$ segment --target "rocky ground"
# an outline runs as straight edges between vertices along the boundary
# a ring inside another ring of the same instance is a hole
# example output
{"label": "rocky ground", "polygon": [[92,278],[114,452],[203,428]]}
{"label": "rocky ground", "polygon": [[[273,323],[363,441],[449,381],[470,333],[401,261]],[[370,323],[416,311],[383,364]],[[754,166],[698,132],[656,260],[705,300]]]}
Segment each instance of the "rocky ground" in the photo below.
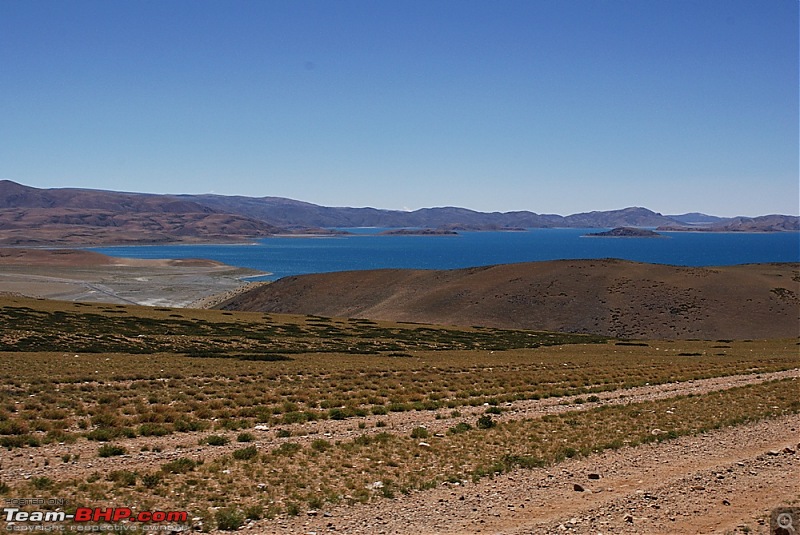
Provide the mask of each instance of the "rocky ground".
{"label": "rocky ground", "polygon": [[302,516],[267,526],[253,525],[253,529],[265,533],[430,534],[459,534],[472,533],[521,534],[560,533],[587,534],[648,533],[675,534],[767,532],[770,511],[780,505],[797,502],[800,497],[800,456],[797,452],[800,428],[800,416],[733,428],[668,442],[618,450],[564,462],[547,469],[522,470],[476,483],[454,484],[395,500]]}
{"label": "rocky ground", "polygon": [[[520,470],[474,483],[465,481],[363,505],[331,507],[321,511],[304,511],[298,516],[252,522],[241,528],[256,533],[434,534],[481,533],[512,534],[563,533],[590,534],[607,533],[695,533],[768,532],[769,513],[775,507],[800,503],[800,416],[795,415],[668,441],[609,451],[584,458],[568,460],[545,469]],[[6,452],[0,461],[0,480],[43,476],[57,479],[79,477],[108,470],[151,470],[176,457],[209,459],[237,448],[232,431],[230,445],[219,447],[197,445],[203,433],[181,433],[156,439],[161,451],[141,451],[141,446],[155,442],[151,436],[117,441],[135,454],[103,459],[96,456],[97,444],[89,441]],[[800,377],[800,369],[774,373],[742,375],[634,388],[603,393],[599,402],[566,405],[570,398],[520,401],[508,406],[500,419],[515,419],[568,410],[582,410],[602,404],[620,404],[709,392],[776,379]],[[344,440],[374,429],[375,416],[339,421],[331,420],[279,426],[292,432],[292,439],[278,438],[274,429],[256,428],[256,446],[266,451],[286,441],[307,442],[322,436],[331,440]],[[385,430],[404,434],[423,423],[432,433],[443,432],[452,422],[424,413],[393,413],[379,418],[389,422]],[[80,460],[64,464],[59,457],[68,452]],[[359,422],[365,422],[367,431],[356,429]],[[478,416],[484,408],[473,409]]]}

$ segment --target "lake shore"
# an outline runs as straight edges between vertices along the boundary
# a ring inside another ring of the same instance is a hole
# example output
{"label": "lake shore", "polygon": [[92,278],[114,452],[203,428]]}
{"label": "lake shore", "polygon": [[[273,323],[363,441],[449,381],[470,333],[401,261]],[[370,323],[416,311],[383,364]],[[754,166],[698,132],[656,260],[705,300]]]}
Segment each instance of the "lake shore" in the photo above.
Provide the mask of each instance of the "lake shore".
{"label": "lake shore", "polygon": [[29,249],[8,248],[0,250],[0,293],[58,300],[153,306],[202,308],[229,298],[258,284],[245,279],[268,273],[227,265],[216,261],[201,259],[138,259],[110,257],[96,252],[69,249],[65,250]]}

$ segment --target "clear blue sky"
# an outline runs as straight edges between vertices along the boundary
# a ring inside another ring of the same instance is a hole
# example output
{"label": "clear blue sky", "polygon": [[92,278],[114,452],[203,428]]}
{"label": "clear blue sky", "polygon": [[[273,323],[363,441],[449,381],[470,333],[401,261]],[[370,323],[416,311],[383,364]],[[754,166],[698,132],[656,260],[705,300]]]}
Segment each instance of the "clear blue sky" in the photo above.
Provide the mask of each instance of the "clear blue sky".
{"label": "clear blue sky", "polygon": [[81,187],[160,193],[207,193],[288,197],[330,206],[369,206],[399,209],[452,205],[487,211],[527,210],[563,214],[641,205],[663,213],[698,211],[724,216],[798,212],[798,0],[439,0],[257,0],[0,0],[0,177],[37,187]]}

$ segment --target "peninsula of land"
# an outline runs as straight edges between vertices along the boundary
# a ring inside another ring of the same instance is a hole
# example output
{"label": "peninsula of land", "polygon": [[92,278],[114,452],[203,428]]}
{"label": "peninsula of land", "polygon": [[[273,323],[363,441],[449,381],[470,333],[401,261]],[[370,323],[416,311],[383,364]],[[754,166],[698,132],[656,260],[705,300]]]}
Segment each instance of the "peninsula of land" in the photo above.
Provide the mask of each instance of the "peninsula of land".
{"label": "peninsula of land", "polygon": [[665,236],[654,231],[645,229],[628,227],[619,227],[609,231],[585,234],[584,237],[599,237],[622,238],[664,238]]}

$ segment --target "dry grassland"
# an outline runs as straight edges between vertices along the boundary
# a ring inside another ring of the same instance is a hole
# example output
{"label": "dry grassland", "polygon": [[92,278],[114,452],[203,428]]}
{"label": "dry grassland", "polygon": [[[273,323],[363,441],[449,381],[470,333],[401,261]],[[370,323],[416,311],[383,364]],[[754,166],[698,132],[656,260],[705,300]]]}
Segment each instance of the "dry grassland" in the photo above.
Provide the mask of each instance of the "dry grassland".
{"label": "dry grassland", "polygon": [[[4,449],[0,469],[0,495],[64,497],[71,504],[190,511],[196,528],[229,530],[250,522],[269,532],[274,522],[328,508],[398,499],[446,485],[458,485],[595,454],[800,412],[797,390],[798,340],[638,341],[516,330],[441,327],[350,319],[101,305],[7,298],[0,302],[0,442]],[[742,384],[647,396],[674,383],[690,385],[743,375]],[[558,410],[519,410],[535,402]]]}

